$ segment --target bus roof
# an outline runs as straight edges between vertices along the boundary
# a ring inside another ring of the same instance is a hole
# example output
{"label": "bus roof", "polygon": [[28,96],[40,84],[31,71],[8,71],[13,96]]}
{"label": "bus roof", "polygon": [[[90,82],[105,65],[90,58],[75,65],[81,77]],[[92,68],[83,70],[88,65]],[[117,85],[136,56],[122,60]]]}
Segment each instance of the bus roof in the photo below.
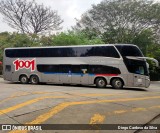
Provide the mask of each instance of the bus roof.
{"label": "bus roof", "polygon": [[62,46],[49,46],[35,47],[20,47],[6,48],[4,49],[28,49],[41,48],[64,48],[69,47],[67,48],[72,47],[85,47],[96,46],[94,47],[99,46],[118,46],[116,45],[121,46],[137,46],[133,44],[94,44],[92,45],[76,45]]}

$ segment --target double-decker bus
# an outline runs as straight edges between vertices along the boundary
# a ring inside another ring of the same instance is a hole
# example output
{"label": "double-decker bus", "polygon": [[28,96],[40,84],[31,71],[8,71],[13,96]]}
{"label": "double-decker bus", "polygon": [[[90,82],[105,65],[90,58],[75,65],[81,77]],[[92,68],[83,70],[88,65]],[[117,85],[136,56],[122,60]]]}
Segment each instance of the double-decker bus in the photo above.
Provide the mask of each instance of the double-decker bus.
{"label": "double-decker bus", "polygon": [[[23,84],[31,83],[32,84],[38,84],[39,82],[48,83],[76,84],[91,85],[95,84],[97,87],[102,88],[110,85],[114,88],[123,88],[123,86],[134,87],[149,87],[150,83],[149,74],[146,59],[143,55],[139,48],[135,45],[129,44],[108,44],[104,45],[83,45],[75,46],[35,47],[11,48],[7,48],[4,50],[3,67],[3,74],[4,80],[15,82],[19,81]],[[156,60],[152,59],[157,63]]]}

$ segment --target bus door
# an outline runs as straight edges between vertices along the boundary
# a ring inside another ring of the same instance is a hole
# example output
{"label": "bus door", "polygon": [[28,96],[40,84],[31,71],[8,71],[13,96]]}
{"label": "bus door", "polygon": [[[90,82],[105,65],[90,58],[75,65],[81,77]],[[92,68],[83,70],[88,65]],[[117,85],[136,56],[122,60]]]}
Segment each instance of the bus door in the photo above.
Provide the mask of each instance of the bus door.
{"label": "bus door", "polygon": [[60,83],[69,83],[67,84],[71,83],[71,76],[72,78],[71,71],[71,65],[60,65],[60,70],[59,77]]}
{"label": "bus door", "polygon": [[81,84],[89,84],[89,78],[88,71],[89,73],[88,69],[88,65],[81,65],[81,77],[80,81],[81,79]]}
{"label": "bus door", "polygon": [[71,83],[74,84],[81,84],[81,77],[82,73],[80,67],[80,65],[72,65],[71,74]]}
{"label": "bus door", "polygon": [[72,69],[71,74],[72,76],[71,80],[72,79],[71,83],[74,84],[88,84],[88,80],[87,67],[86,65],[72,65]]}
{"label": "bus door", "polygon": [[44,75],[43,77],[42,75],[43,81],[48,82],[59,83],[59,73],[58,75],[59,70],[59,66],[57,65],[47,65],[46,67],[47,71],[49,71],[47,74],[46,72],[47,76]]}
{"label": "bus door", "polygon": [[134,76],[134,86],[145,86],[146,80],[146,76],[144,74],[145,70],[144,72],[144,67],[142,66],[136,66],[135,65],[136,69]]}

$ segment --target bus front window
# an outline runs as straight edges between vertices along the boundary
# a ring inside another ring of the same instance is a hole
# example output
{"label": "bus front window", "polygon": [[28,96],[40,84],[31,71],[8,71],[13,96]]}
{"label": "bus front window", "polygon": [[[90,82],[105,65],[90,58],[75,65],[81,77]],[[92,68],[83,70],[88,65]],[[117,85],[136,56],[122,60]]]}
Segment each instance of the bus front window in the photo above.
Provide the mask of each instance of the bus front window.
{"label": "bus front window", "polygon": [[137,68],[135,72],[137,74],[145,75],[143,74],[145,74],[144,69],[144,67],[142,66],[137,66]]}
{"label": "bus front window", "polygon": [[149,74],[147,69],[147,65],[146,61],[141,60],[137,60],[129,59],[125,58],[124,60],[127,68],[130,73],[133,73],[143,75],[147,75],[148,77]]}

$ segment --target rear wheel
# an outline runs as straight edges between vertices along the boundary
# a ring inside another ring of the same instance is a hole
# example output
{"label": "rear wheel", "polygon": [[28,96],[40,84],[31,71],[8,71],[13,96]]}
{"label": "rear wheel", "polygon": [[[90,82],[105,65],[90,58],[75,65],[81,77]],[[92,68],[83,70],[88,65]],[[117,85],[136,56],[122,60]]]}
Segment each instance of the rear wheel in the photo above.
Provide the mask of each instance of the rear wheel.
{"label": "rear wheel", "polygon": [[27,76],[25,75],[21,75],[19,80],[21,80],[19,81],[23,84],[27,84],[29,80]]}
{"label": "rear wheel", "polygon": [[39,83],[39,79],[37,75],[32,75],[30,79],[30,82],[33,84],[38,84]]}
{"label": "rear wheel", "polygon": [[113,88],[118,89],[122,89],[124,84],[123,85],[123,81],[121,80],[122,79],[116,78],[112,80],[111,84]]}
{"label": "rear wheel", "polygon": [[102,88],[106,87],[107,84],[105,79],[103,78],[97,78],[95,82],[97,87],[100,88]]}

